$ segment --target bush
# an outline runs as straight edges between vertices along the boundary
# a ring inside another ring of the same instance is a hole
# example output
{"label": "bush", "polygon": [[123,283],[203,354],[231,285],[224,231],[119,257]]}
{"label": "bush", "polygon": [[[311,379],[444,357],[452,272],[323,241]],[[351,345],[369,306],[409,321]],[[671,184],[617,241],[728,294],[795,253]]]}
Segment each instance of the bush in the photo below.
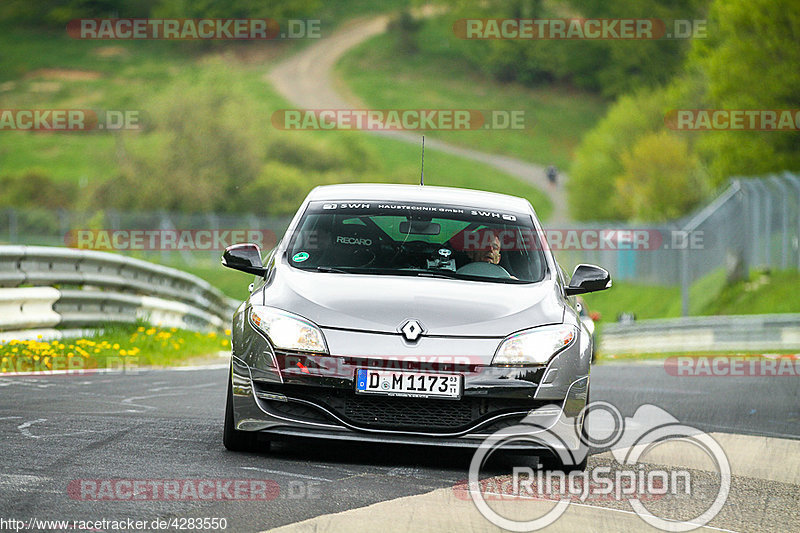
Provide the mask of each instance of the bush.
{"label": "bush", "polygon": [[219,61],[209,63],[195,79],[185,78],[146,105],[147,116],[155,117],[147,134],[161,138],[160,150],[124,156],[120,163],[120,174],[113,180],[95,187],[91,204],[99,208],[112,207],[127,209],[164,209],[182,211],[224,211],[235,208],[231,201],[238,189],[256,179],[263,163],[265,143],[260,118],[268,114],[242,83],[237,81]]}
{"label": "bush", "polygon": [[668,108],[666,91],[662,90],[650,91],[641,91],[633,96],[624,96],[608,110],[607,114],[584,138],[578,149],[569,174],[570,178],[567,184],[571,215],[578,220],[625,219],[626,213],[612,199],[616,186],[616,180],[624,171],[622,156],[642,136],[662,129],[665,110]]}
{"label": "bush", "polygon": [[21,175],[0,177],[0,207],[10,207],[29,206],[46,209],[71,208],[75,202],[78,195],[78,189],[75,183],[67,182],[57,182],[39,171],[33,170]]}
{"label": "bush", "polygon": [[[798,101],[798,85],[800,81],[800,49],[797,45],[797,36],[800,25],[800,11],[793,0],[714,0],[709,15],[709,38],[694,40],[688,66],[700,71],[706,81],[707,107],[719,109],[796,109]],[[698,137],[697,150],[708,165],[713,184],[719,185],[732,175],[756,175],[779,171],[800,169],[800,133],[793,131],[723,131],[706,133]],[[752,45],[755,40],[763,41],[757,46]]]}
{"label": "bush", "polygon": [[271,140],[266,150],[266,157],[268,161],[275,161],[314,172],[327,172],[337,170],[350,170],[356,172],[366,171],[377,166],[376,158],[359,138],[353,135],[341,132],[334,137],[330,136],[323,137],[310,132],[286,132]]}
{"label": "bush", "polygon": [[616,196],[619,211],[627,218],[645,221],[661,221],[679,217],[694,208],[706,195],[705,181],[700,173],[698,159],[690,154],[688,142],[668,132],[662,131],[647,134],[638,139],[631,149],[622,154],[623,173],[615,180]]}
{"label": "bush", "polygon": [[313,187],[312,183],[306,173],[295,167],[278,162],[270,162],[264,166],[256,180],[244,187],[239,196],[238,203],[243,210],[260,215],[283,215],[292,214],[297,208],[299,202]]}

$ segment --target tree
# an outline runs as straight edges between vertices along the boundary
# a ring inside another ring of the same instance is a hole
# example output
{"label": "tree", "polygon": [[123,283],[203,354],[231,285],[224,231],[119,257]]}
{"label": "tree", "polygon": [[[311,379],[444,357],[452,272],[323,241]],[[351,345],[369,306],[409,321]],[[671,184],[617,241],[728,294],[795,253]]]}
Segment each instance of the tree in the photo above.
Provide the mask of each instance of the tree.
{"label": "tree", "polygon": [[662,90],[648,90],[639,92],[632,96],[621,97],[609,110],[605,117],[585,136],[576,153],[567,184],[571,213],[574,218],[581,220],[619,219],[627,216],[627,212],[620,209],[620,205],[613,201],[616,180],[624,171],[622,155],[632,147],[641,136],[663,129],[663,117],[668,106],[666,92]]}
{"label": "tree", "polygon": [[[800,99],[800,6],[795,0],[716,0],[712,5],[709,16],[709,39],[694,41],[689,65],[700,70],[707,80],[707,100],[712,108],[731,109],[797,109]],[[708,164],[713,182],[719,184],[732,175],[754,175],[783,170],[800,170],[800,136],[798,132],[723,131],[719,132],[706,132],[699,137],[697,149]]]}
{"label": "tree", "polygon": [[644,221],[662,221],[680,217],[696,206],[706,195],[705,184],[697,158],[691,154],[686,140],[666,131],[661,131],[646,134],[638,139],[631,149],[623,153],[621,157],[623,172],[615,181],[616,199],[620,211],[626,218]]}

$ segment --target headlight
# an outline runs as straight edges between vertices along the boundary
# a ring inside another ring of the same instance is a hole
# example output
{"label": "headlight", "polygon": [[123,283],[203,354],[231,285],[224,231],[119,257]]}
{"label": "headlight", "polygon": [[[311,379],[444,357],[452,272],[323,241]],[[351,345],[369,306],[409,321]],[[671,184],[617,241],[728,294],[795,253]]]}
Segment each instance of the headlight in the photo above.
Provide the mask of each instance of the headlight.
{"label": "headlight", "polygon": [[573,326],[565,325],[555,325],[536,328],[512,335],[503,340],[494,356],[492,364],[499,365],[546,365],[552,357],[572,344],[577,336],[577,331]]}
{"label": "headlight", "polygon": [[263,306],[253,307],[251,311],[251,321],[266,335],[276,348],[308,352],[329,353],[321,330],[313,323],[297,315],[277,309]]}

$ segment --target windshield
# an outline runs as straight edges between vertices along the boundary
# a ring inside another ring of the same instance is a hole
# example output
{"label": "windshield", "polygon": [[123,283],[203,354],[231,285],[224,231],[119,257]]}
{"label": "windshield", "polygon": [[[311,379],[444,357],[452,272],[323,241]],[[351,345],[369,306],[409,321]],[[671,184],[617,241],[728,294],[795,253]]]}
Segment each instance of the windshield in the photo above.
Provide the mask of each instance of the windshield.
{"label": "windshield", "polygon": [[290,241],[288,259],[293,267],[305,270],[362,274],[409,275],[511,283],[527,283],[541,281],[546,271],[546,264],[531,216],[527,214],[486,210],[458,206],[423,204],[311,202]]}

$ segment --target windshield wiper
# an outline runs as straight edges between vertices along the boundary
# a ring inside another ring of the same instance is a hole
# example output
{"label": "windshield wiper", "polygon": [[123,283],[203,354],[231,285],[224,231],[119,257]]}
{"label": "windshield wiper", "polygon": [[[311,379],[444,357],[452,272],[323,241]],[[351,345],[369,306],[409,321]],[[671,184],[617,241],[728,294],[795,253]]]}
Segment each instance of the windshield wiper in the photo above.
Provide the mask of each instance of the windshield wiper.
{"label": "windshield wiper", "polygon": [[317,266],[315,269],[316,271],[330,273],[337,273],[352,274],[353,272],[349,270],[346,270],[334,267],[326,266]]}
{"label": "windshield wiper", "polygon": [[419,271],[414,273],[420,277],[429,277],[449,279],[461,279],[458,275],[454,273],[445,273],[445,271]]}

